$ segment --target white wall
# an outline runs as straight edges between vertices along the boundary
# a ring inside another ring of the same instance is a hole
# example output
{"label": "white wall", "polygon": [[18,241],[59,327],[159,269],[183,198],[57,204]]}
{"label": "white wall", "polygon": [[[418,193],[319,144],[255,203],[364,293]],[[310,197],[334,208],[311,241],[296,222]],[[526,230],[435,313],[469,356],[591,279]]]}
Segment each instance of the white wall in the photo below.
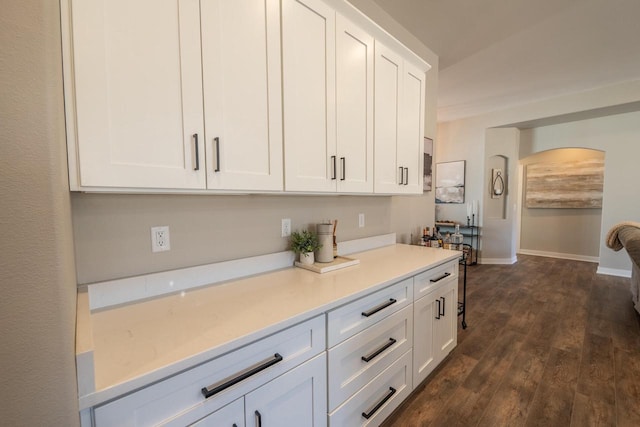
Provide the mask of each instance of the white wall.
{"label": "white wall", "polygon": [[61,66],[59,4],[55,1],[3,1],[0,16],[0,195],[0,268],[2,291],[0,302],[0,367],[0,423],[4,426],[77,426],[79,422],[74,359],[76,293],[69,196],[67,180]]}
{"label": "white wall", "polygon": [[[638,181],[636,160],[640,157],[640,145],[637,140],[638,128],[634,121],[638,122],[638,113],[621,114],[606,116],[615,112],[625,111],[626,106],[636,108],[640,95],[640,79],[612,86],[528,104],[469,118],[438,124],[437,149],[436,162],[456,160],[467,160],[467,177],[466,192],[469,200],[481,200],[487,190],[483,187],[485,140],[486,129],[494,127],[533,127],[570,120],[566,125],[549,126],[551,132],[558,132],[554,138],[556,142],[565,137],[569,138],[563,144],[571,143],[581,147],[603,149],[606,153],[605,188],[602,233],[622,218],[636,218],[640,216],[639,199],[631,200],[623,194],[628,185],[629,179]],[[630,264],[627,255],[623,253],[615,253],[601,246],[600,253],[600,267],[614,269],[628,269]],[[445,214],[453,219],[465,217],[464,206],[460,206],[454,211]],[[492,242],[485,238],[481,244],[482,248],[491,247]],[[521,147],[520,157],[532,153]],[[582,120],[595,114],[603,117]],[[535,150],[543,149],[538,143]],[[545,132],[542,126],[538,132]],[[624,153],[619,152],[624,145]]]}

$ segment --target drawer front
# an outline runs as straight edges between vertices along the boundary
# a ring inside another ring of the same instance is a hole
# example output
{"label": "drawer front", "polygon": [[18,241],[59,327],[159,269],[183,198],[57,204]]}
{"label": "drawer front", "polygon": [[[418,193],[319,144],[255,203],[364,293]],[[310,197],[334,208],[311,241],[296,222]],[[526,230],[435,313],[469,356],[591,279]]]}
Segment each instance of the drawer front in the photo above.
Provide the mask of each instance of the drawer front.
{"label": "drawer front", "polygon": [[452,280],[457,280],[458,274],[458,262],[454,260],[423,272],[414,277],[414,297],[416,300],[442,285],[446,282]]}
{"label": "drawer front", "polygon": [[384,370],[401,355],[411,349],[413,332],[413,307],[409,305],[329,350],[328,354],[329,388],[329,411],[333,410]]}
{"label": "drawer front", "polygon": [[359,299],[329,312],[327,316],[328,340],[328,347],[332,347],[346,339],[351,337],[375,323],[412,303],[413,299],[413,277]]}
{"label": "drawer front", "polygon": [[[325,318],[321,315],[219,357],[194,368],[106,404],[95,408],[95,427],[112,426],[124,427],[133,426],[162,425],[169,426],[194,422],[237,399],[243,395],[320,353],[325,350]],[[220,391],[207,398],[202,394],[205,387],[211,390],[220,389]],[[234,383],[237,378],[246,378]]]}
{"label": "drawer front", "polygon": [[408,396],[412,391],[411,359],[411,351],[408,351],[345,403],[329,415],[329,425],[334,427],[379,426]]}

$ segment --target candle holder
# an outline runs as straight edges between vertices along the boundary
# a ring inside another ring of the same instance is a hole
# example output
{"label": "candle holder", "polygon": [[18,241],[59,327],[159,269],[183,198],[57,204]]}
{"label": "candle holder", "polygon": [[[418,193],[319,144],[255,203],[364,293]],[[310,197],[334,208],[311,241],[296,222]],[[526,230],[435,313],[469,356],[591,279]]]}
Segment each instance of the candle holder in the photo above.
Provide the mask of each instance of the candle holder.
{"label": "candle holder", "polygon": [[471,217],[467,216],[467,227],[471,226],[470,225],[470,218]]}

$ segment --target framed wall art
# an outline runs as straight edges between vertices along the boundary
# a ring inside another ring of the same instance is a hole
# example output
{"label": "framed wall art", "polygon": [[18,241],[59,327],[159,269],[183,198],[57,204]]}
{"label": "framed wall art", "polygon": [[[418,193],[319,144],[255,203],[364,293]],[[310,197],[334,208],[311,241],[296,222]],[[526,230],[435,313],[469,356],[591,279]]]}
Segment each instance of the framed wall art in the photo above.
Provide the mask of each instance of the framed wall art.
{"label": "framed wall art", "polygon": [[436,163],[436,185],[435,202],[441,204],[460,204],[464,203],[465,172],[465,160],[459,161]]}

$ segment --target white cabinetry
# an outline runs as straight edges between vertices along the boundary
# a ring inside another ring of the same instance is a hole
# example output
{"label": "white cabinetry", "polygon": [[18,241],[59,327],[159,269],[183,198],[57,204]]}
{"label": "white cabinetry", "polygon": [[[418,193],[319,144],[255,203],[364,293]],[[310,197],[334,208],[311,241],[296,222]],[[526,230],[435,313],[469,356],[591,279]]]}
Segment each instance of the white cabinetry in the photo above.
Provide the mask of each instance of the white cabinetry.
{"label": "white cabinetry", "polygon": [[[280,413],[280,407],[295,407],[295,414],[305,420],[314,420],[312,426],[322,426],[326,418],[326,382],[325,327],[324,316],[321,315],[246,346],[187,371],[95,408],[94,413],[94,427],[114,426],[121,427],[136,427],[153,425],[174,426],[184,426],[200,421],[204,423],[207,416],[212,415],[212,420],[222,419],[230,420],[238,417],[237,411],[227,407],[222,413],[215,412],[240,399],[246,399],[244,407],[260,411],[263,417],[287,420],[288,415]],[[247,425],[252,426],[255,415],[253,411],[247,419]],[[287,388],[296,389],[296,395],[289,394]],[[295,425],[275,422],[277,426]],[[312,358],[308,365],[303,363]],[[263,422],[264,427],[271,425]]]}
{"label": "white cabinetry", "polygon": [[452,261],[443,266],[430,270],[415,277],[415,287],[414,292],[417,298],[414,304],[413,373],[413,380],[414,386],[419,385],[448,354],[455,346],[457,342],[457,264]]}
{"label": "white cabinetry", "polygon": [[67,131],[70,142],[69,147],[70,177],[72,188],[87,187],[188,188],[205,189],[202,91],[199,0],[139,0],[133,1],[117,0],[77,1],[72,2],[69,31],[73,41],[73,78],[70,77],[71,64],[70,53],[66,53],[66,83]]}
{"label": "white cabinetry", "polygon": [[354,426],[377,425],[402,402],[412,389],[412,379],[411,352],[413,336],[413,279],[408,279],[369,295],[329,312],[327,320],[328,334],[328,366],[329,378],[328,395],[330,424],[334,426]]}
{"label": "white cabinetry", "polygon": [[216,0],[203,0],[201,4],[202,24],[202,55],[207,182],[207,188],[229,190],[283,190],[282,135],[280,29],[280,9],[278,0],[248,0],[238,1]]}
{"label": "white cabinetry", "polygon": [[280,45],[280,9],[278,0],[225,1],[221,0],[162,0],[108,1],[64,0],[72,5],[70,23],[72,41],[65,45],[68,51],[66,60],[70,174],[72,189],[101,188],[255,190],[282,191],[282,119]]}
{"label": "white cabinetry", "polygon": [[282,0],[282,50],[285,159],[285,189],[292,191],[335,191],[336,186],[335,119],[335,11],[320,0]]}
{"label": "white cabinetry", "polygon": [[376,193],[422,193],[424,113],[425,85],[425,72],[404,59],[399,54],[376,41],[375,50],[375,180],[374,188]]}
{"label": "white cabinetry", "polygon": [[338,14],[336,18],[336,74],[337,160],[337,191],[342,192],[373,192],[374,173],[373,166],[373,131],[374,81],[374,38],[370,35],[342,16]]}
{"label": "white cabinetry", "polygon": [[249,426],[254,427],[318,427],[326,425],[326,415],[323,410],[326,406],[326,373],[325,369],[326,357],[323,353],[262,386],[238,400],[191,425],[195,427]]}

